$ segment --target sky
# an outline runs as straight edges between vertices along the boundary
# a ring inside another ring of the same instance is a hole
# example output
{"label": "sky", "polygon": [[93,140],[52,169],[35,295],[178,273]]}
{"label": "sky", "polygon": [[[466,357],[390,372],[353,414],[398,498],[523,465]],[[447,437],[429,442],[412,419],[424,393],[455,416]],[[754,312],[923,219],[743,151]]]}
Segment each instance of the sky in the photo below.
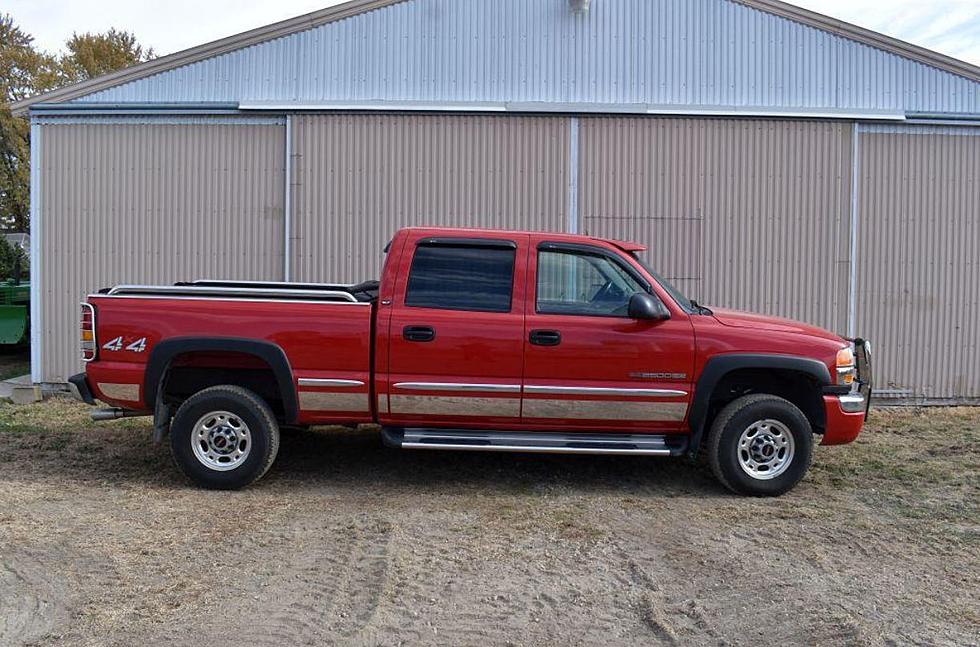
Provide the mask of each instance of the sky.
{"label": "sky", "polygon": [[[135,33],[141,43],[152,47],[158,55],[163,55],[332,5],[339,4],[341,0],[287,0],[243,2],[239,0],[172,0],[162,1],[118,0],[6,0],[0,11],[9,12],[22,28],[33,35],[38,46],[49,51],[57,51],[73,32],[104,31],[113,26]],[[980,66],[980,0],[793,0],[794,4],[917,44]]]}

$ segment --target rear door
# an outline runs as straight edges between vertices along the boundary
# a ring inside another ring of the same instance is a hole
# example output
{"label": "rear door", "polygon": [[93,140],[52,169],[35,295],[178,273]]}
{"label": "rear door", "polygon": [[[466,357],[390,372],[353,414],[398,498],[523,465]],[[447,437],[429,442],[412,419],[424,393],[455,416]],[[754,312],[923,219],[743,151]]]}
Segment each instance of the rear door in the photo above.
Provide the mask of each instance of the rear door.
{"label": "rear door", "polygon": [[424,425],[475,427],[519,425],[523,363],[525,291],[528,236],[488,233],[473,237],[430,236],[414,231],[406,241],[391,304],[380,305],[392,309],[388,327],[388,380],[379,380],[379,413],[384,422],[401,426]]}
{"label": "rear door", "polygon": [[[523,418],[527,428],[624,431],[633,430],[681,431],[691,397],[695,339],[688,314],[658,291],[643,273],[614,249],[600,244],[552,243],[541,239],[530,255],[525,348]],[[648,291],[662,300],[672,315],[667,321],[632,320],[627,314],[629,301],[634,292]]]}

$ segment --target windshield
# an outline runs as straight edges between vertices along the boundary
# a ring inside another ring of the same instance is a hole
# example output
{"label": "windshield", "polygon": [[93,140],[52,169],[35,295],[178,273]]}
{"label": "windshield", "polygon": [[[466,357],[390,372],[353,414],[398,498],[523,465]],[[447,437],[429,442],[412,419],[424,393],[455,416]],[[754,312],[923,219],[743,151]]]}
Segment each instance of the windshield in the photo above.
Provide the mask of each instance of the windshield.
{"label": "windshield", "polygon": [[655,280],[661,287],[667,291],[675,302],[689,314],[696,311],[691,301],[684,294],[658,273],[651,268],[636,252],[630,252],[630,254]]}

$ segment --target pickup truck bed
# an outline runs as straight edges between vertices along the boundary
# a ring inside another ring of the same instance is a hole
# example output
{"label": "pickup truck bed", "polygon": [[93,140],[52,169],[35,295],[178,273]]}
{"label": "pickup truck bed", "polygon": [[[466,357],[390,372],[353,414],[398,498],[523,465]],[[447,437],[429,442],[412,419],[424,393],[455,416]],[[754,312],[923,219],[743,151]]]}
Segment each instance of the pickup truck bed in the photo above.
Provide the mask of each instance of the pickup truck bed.
{"label": "pickup truck bed", "polygon": [[[134,409],[153,410],[158,393],[145,391],[146,378],[155,383],[155,375],[168,374],[169,385],[180,392],[178,398],[196,391],[204,374],[223,369],[235,372],[254,390],[261,393],[296,424],[372,422],[373,416],[370,393],[372,303],[334,297],[327,291],[281,285],[273,288],[186,288],[122,288],[90,297],[89,302],[98,312],[99,340],[108,345],[118,339],[119,351],[103,351],[103,360],[88,364],[89,383],[95,397]],[[272,367],[287,364],[290,374],[277,376]],[[243,348],[252,348],[257,355],[243,354]],[[148,362],[141,361],[147,349],[151,349]],[[279,390],[270,389],[272,376]],[[194,342],[203,338],[212,340],[204,344]]]}

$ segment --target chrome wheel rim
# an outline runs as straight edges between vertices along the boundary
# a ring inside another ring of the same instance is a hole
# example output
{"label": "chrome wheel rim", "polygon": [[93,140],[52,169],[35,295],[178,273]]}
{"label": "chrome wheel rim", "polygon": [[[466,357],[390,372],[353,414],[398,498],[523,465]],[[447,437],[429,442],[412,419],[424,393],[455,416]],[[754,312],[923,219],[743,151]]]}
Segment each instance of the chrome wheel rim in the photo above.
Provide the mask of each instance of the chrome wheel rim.
{"label": "chrome wheel rim", "polygon": [[252,443],[249,427],[239,416],[226,411],[214,411],[206,414],[200,418],[194,426],[190,441],[193,452],[198,461],[209,469],[217,471],[228,471],[234,469],[246,460],[251,450]]}
{"label": "chrome wheel rim", "polygon": [[777,477],[788,469],[794,457],[795,445],[792,433],[784,423],[773,419],[765,419],[754,422],[745,429],[740,436],[737,449],[739,464],[743,471],[754,479],[769,480]]}

